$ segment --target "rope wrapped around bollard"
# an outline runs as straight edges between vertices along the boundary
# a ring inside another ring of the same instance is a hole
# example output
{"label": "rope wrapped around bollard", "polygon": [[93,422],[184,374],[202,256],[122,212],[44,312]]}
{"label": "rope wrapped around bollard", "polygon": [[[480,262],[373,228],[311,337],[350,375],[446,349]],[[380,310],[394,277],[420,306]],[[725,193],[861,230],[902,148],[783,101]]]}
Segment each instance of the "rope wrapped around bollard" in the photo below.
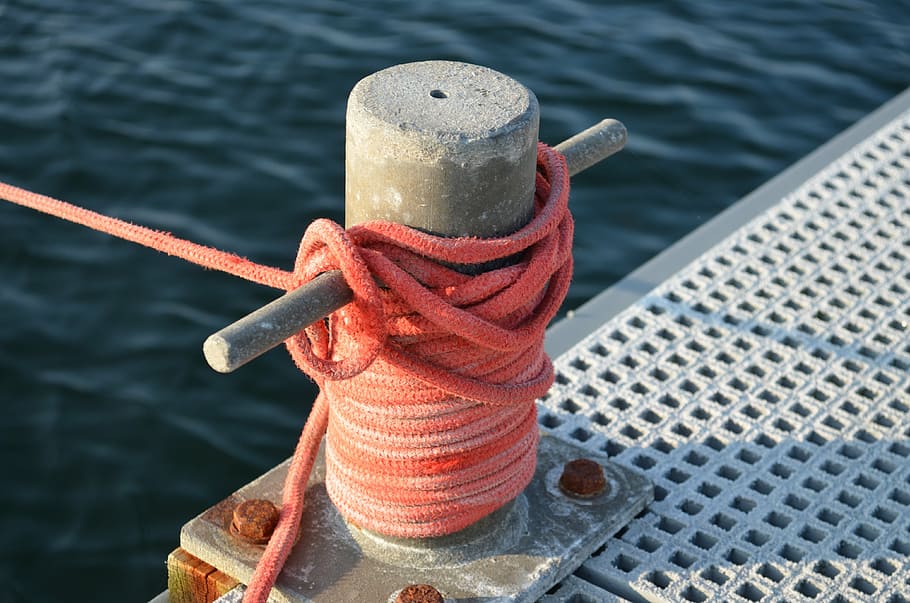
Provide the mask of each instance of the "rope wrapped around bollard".
{"label": "rope wrapped around bollard", "polygon": [[[456,532],[508,503],[524,489],[534,472],[537,438],[535,399],[548,391],[553,379],[552,365],[543,350],[543,334],[566,294],[571,279],[573,222],[568,210],[569,176],[564,156],[539,143],[534,219],[514,234],[494,239],[436,237],[394,222],[366,221],[347,230],[329,220],[317,220],[305,231],[293,273],[254,263],[244,258],[1,183],[1,198],[215,269],[271,286],[292,290],[327,270],[341,269],[354,294],[353,302],[285,342],[296,364],[322,388],[302,434],[288,473],[278,525],[259,563],[244,599],[264,603],[293,546],[303,509],[304,492],[322,437],[326,436],[327,490],[342,515],[354,524],[389,536],[428,537]],[[449,268],[452,264],[479,264],[516,255],[519,262],[473,276]]]}
{"label": "rope wrapped around bollard", "polygon": [[[539,150],[535,216],[527,226],[509,236],[493,239],[435,237],[392,222],[367,222],[344,231],[328,221],[314,222],[304,238],[296,270],[306,277],[340,267],[355,293],[353,303],[286,342],[298,366],[317,381],[322,389],[295,453],[284,489],[282,517],[247,589],[246,601],[264,601],[294,543],[303,507],[303,493],[322,434],[326,433],[326,485],[330,498],[345,518],[361,527],[396,537],[427,537],[455,533],[517,497],[534,475],[537,435],[535,399],[548,391],[553,379],[552,365],[543,350],[544,329],[560,307],[571,279],[573,222],[568,210],[569,177],[563,156],[541,144]],[[452,263],[481,263],[525,252],[520,262],[471,277],[445,266]],[[373,274],[385,285],[380,289],[369,275]]]}

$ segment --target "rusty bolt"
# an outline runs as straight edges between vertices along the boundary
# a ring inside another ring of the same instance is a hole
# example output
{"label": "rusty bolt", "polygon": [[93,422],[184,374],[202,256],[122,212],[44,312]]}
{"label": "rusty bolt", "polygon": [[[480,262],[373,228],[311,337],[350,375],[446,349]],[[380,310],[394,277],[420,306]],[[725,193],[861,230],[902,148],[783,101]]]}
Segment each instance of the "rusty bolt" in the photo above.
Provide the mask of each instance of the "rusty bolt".
{"label": "rusty bolt", "polygon": [[443,603],[444,599],[438,590],[431,585],[423,584],[409,585],[400,591],[396,599],[396,603]]}
{"label": "rusty bolt", "polygon": [[230,526],[231,534],[251,544],[266,544],[271,536],[278,522],[279,512],[276,506],[270,501],[259,499],[250,499],[239,504],[234,508],[232,522]]}
{"label": "rusty bolt", "polygon": [[566,463],[559,481],[560,488],[569,495],[580,498],[590,498],[598,495],[606,490],[607,485],[602,466],[591,459],[579,458]]}

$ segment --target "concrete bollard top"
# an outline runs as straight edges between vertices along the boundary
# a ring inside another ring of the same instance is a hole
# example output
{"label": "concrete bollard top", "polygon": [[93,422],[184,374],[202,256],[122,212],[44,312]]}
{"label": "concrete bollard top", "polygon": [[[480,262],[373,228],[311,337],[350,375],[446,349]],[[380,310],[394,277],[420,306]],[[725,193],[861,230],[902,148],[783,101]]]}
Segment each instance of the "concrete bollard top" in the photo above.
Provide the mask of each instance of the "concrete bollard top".
{"label": "concrete bollard top", "polygon": [[439,235],[493,237],[515,232],[532,217],[539,115],[539,108],[535,94],[514,79],[488,68],[452,61],[428,61],[394,66],[366,77],[352,89],[347,110],[346,175],[346,226],[373,219],[395,221]]}

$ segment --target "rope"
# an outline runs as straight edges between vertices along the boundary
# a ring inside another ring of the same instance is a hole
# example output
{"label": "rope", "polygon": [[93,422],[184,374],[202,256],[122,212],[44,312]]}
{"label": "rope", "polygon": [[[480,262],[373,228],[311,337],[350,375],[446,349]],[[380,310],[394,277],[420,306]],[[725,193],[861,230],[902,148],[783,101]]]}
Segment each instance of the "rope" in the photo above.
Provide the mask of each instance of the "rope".
{"label": "rope", "polygon": [[[494,239],[436,237],[396,223],[372,221],[345,229],[330,220],[316,220],[305,230],[292,273],[258,264],[238,256],[177,238],[168,233],[134,225],[0,182],[1,198],[258,283],[290,291],[327,270],[340,269],[353,292],[353,302],[285,341],[293,361],[321,387],[294,454],[285,483],[280,520],[257,566],[243,600],[265,602],[295,542],[303,509],[305,488],[323,435],[326,442],[326,487],[333,502],[347,520],[360,527],[395,537],[432,537],[456,532],[508,503],[524,489],[534,474],[538,436],[535,399],[546,393],[553,381],[553,368],[543,349],[543,332],[563,300],[571,280],[573,222],[568,210],[569,181],[565,160],[558,152],[539,144],[534,219],[512,235]],[[473,276],[450,269],[446,264],[477,264],[514,256],[522,258],[515,264]]]}

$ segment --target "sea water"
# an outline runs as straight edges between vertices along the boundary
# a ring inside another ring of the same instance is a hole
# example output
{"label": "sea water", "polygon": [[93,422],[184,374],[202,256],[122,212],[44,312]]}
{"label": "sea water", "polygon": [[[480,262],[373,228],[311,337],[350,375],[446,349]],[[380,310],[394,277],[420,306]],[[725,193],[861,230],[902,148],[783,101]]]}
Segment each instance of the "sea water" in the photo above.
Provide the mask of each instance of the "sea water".
{"label": "sea water", "polygon": [[[607,116],[622,120],[631,134],[627,150],[573,179],[576,273],[565,308],[576,307],[910,84],[910,1],[732,1],[724,0],[437,2],[115,0],[0,0],[0,179],[287,269],[305,226],[317,216],[342,220],[344,115],[347,93],[360,78],[392,64],[427,59],[450,59],[486,65],[516,78],[534,91],[541,103],[541,139],[554,144]],[[209,370],[200,352],[204,337],[272,298],[278,293],[8,204],[0,203],[0,601],[144,601],[166,587],[165,560],[184,522],[291,454],[316,390],[279,349],[227,377]]]}

